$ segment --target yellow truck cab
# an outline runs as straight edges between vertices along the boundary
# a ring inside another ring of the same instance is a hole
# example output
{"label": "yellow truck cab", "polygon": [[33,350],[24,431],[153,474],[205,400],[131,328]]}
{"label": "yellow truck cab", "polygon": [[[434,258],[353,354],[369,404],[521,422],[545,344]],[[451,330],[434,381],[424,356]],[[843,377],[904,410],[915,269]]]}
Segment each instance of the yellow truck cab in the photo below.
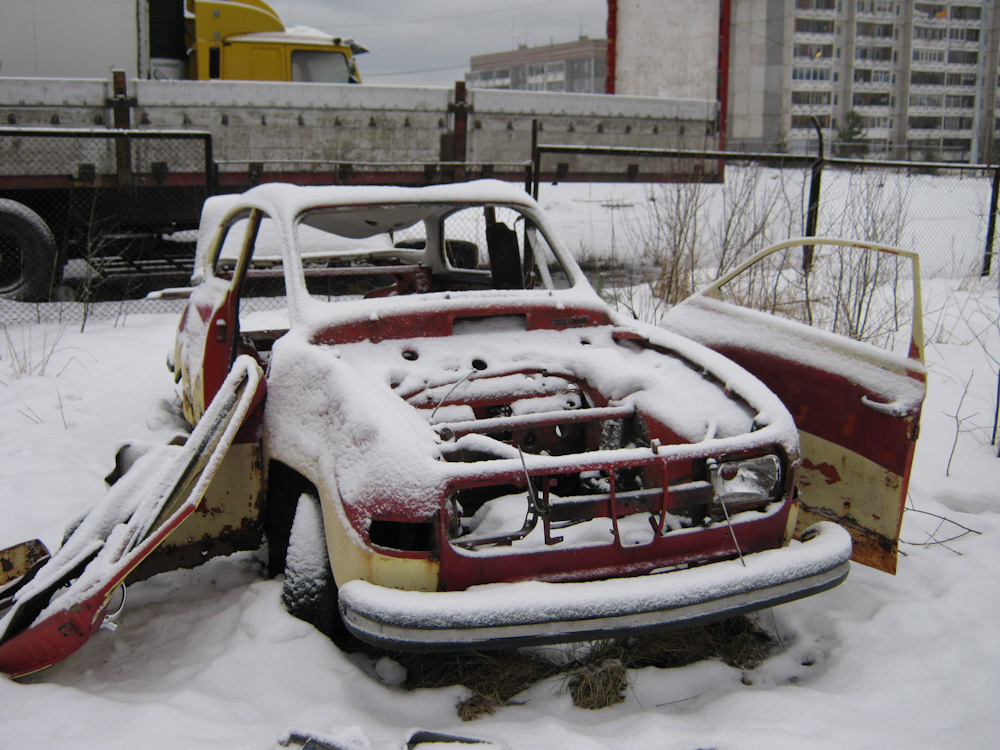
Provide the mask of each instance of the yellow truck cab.
{"label": "yellow truck cab", "polygon": [[367,51],[352,40],[333,37],[317,30],[303,27],[286,28],[277,14],[262,0],[243,0],[238,3],[225,0],[187,0],[187,42],[190,50],[188,78],[199,80],[241,80],[340,83],[360,83],[360,77],[354,59],[355,55]]}

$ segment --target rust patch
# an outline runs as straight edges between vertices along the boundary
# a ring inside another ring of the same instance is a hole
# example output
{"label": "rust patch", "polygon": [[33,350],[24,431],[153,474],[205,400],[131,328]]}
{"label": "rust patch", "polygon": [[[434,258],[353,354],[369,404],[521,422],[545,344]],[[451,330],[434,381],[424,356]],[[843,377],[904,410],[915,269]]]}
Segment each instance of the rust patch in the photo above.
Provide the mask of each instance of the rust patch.
{"label": "rust patch", "polygon": [[842,481],[838,470],[833,464],[827,463],[813,463],[805,457],[802,461],[803,468],[820,473],[824,478],[826,484],[831,485],[838,483]]}
{"label": "rust patch", "polygon": [[848,417],[842,429],[842,436],[846,438],[851,436],[854,432],[857,415],[852,413]]}
{"label": "rust patch", "polygon": [[796,537],[807,527],[820,520],[831,521],[840,525],[848,531],[852,538],[853,547],[851,560],[858,563],[892,574],[896,573],[897,565],[898,543],[864,527],[855,519],[849,516],[841,516],[827,509],[812,507],[802,505],[796,532]]}
{"label": "rust patch", "polygon": [[18,544],[0,551],[0,585],[4,584],[24,576],[38,563],[49,558],[49,553],[44,544],[38,539]]}

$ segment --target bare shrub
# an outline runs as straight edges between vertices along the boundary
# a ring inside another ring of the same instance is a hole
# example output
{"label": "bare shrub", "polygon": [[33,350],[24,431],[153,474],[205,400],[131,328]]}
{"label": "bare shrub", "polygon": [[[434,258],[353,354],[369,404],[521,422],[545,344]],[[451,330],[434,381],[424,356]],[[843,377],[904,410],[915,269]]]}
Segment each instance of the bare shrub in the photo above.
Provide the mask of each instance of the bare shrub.
{"label": "bare shrub", "polygon": [[838,211],[831,213],[831,209],[835,202],[831,200],[823,201],[824,213],[829,214],[824,224],[828,229],[822,230],[838,236],[899,246],[904,240],[904,230],[907,224],[910,202],[911,182],[902,175],[881,170],[873,171],[854,170],[849,173],[846,196]]}
{"label": "bare shrub", "polygon": [[645,211],[632,212],[622,229],[624,250],[618,256],[623,264],[614,285],[605,287],[605,297],[611,305],[641,320],[656,321],[665,308],[677,303],[693,293],[697,287],[696,262],[700,255],[699,239],[707,198],[705,186],[699,183],[659,185],[649,191]]}
{"label": "bare shrub", "polygon": [[[732,269],[775,240],[801,231],[789,232],[797,214],[792,196],[793,184],[780,170],[769,170],[759,165],[747,164],[728,167],[724,185],[686,184],[661,185],[650,191],[645,213],[638,212],[624,229],[626,253],[630,253],[635,271],[620,278],[615,286],[605,285],[604,296],[613,305],[639,319],[655,322],[664,310],[678,303],[712,280]],[[787,283],[776,277],[775,273],[784,274],[794,267],[792,255],[785,253],[775,269],[773,259],[765,266],[751,268],[732,289],[741,301],[750,301],[753,306],[773,312],[778,308],[791,306]],[[802,305],[803,293],[795,292],[792,296],[798,306]]]}
{"label": "bare shrub", "polygon": [[721,190],[722,214],[718,224],[710,227],[710,234],[716,255],[714,278],[722,275],[774,241],[773,226],[781,211],[779,203],[779,186],[767,186],[763,178],[765,171],[760,165],[748,164],[727,169],[727,179]]}

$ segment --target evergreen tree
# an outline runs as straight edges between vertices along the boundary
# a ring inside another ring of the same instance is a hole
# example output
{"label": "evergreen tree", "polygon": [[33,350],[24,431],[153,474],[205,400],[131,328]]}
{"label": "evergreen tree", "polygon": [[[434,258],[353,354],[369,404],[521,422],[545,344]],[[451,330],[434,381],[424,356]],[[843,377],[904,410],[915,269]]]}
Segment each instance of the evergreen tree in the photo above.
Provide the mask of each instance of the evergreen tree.
{"label": "evergreen tree", "polygon": [[864,157],[869,151],[869,144],[863,140],[866,134],[862,116],[856,111],[852,109],[846,115],[844,125],[837,129],[837,154],[842,157],[851,158]]}

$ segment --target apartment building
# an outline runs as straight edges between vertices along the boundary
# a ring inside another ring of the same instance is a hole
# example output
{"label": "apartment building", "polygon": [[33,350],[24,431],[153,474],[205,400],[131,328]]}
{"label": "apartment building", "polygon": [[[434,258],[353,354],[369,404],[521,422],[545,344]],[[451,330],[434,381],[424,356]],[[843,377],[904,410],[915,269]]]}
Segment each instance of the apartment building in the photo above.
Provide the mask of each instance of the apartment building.
{"label": "apartment building", "polygon": [[533,47],[521,44],[516,50],[473,56],[465,79],[468,87],[587,93],[603,93],[605,89],[605,76],[607,53],[607,40],[581,36],[577,41]]}
{"label": "apartment building", "polygon": [[997,97],[1000,69],[1000,8],[984,0],[955,0],[948,2],[904,2],[900,0],[731,0],[728,132],[730,149],[769,149],[779,146],[794,152],[813,152],[819,140],[812,120],[817,120],[828,143],[846,130],[848,113],[854,111],[868,154],[899,158],[985,161],[996,157],[996,145],[1000,143],[1000,105]]}

